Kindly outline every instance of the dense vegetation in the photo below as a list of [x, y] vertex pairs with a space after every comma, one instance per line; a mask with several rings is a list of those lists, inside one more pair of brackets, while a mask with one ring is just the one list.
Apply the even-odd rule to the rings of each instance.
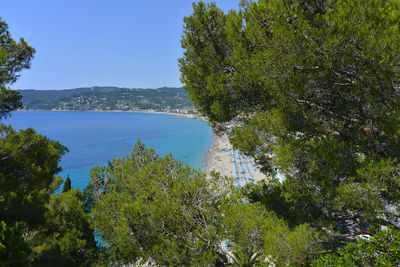
[[399, 266], [400, 262], [400, 231], [393, 231], [393, 227], [384, 231], [379, 232], [369, 240], [360, 240], [348, 244], [343, 248], [339, 249], [337, 254], [326, 254], [319, 259], [313, 262], [313, 266], [367, 266]]
[[[308, 222], [321, 231], [329, 233], [325, 249], [332, 250], [354, 239], [360, 230], [374, 224], [399, 224], [400, 190], [399, 162], [400, 150], [399, 128], [400, 116], [400, 93], [399, 89], [400, 71], [400, 41], [399, 37], [400, 1], [365, 0], [355, 1], [261, 0], [259, 1], [242, 1], [238, 11], [233, 10], [226, 14], [214, 4], [197, 3], [191, 16], [185, 18], [185, 26], [182, 44], [184, 55], [179, 61], [184, 87], [200, 112], [210, 120], [216, 130], [230, 133], [230, 138], [235, 147], [256, 158], [266, 174], [273, 174], [276, 166], [286, 177], [282, 184], [260, 186], [253, 194], [254, 200], [264, 202], [268, 209], [279, 214], [292, 225]], [[342, 235], [337, 235], [331, 231], [337, 231]]]
[[296, 262], [300, 263], [315, 253], [317, 246], [311, 249], [310, 244], [316, 241], [317, 235], [308, 225], [302, 225], [290, 230], [286, 223], [257, 203], [243, 203], [244, 195], [232, 189], [233, 182], [225, 179], [218, 179], [216, 175], [209, 182], [201, 172], [193, 170], [168, 156], [162, 158], [156, 155], [153, 150], [147, 150], [140, 141], [134, 148], [130, 156], [120, 159], [115, 159], [106, 166], [92, 169], [90, 182], [86, 191], [94, 226], [107, 246], [104, 251], [111, 260], [118, 263], [149, 262], [163, 266], [195, 266], [207, 264], [220, 265], [227, 262], [226, 255], [220, 251], [219, 244], [233, 236], [237, 252], [241, 254], [241, 261], [245, 261], [252, 257], [255, 252], [259, 251], [266, 255], [271, 255], [278, 263]]
[[[271, 261], [277, 266], [398, 266], [400, 262], [400, 237], [398, 227], [400, 193], [399, 162], [399, 106], [400, 2], [392, 0], [317, 0], [261, 0], [257, 2], [242, 1], [240, 9], [225, 14], [214, 4], [196, 3], [192, 16], [186, 17], [183, 40], [184, 56], [179, 62], [185, 87], [197, 108], [207, 117], [217, 131], [228, 132], [235, 147], [256, 158], [265, 173], [273, 174], [277, 166], [285, 175], [285, 180], [260, 183], [237, 190], [229, 178], [212, 173], [210, 178], [167, 155], [164, 159], [138, 141], [129, 156], [92, 168], [90, 185], [83, 191], [72, 188], [68, 177], [60, 194], [53, 193], [62, 183], [58, 162], [68, 148], [29, 129], [16, 131], [10, 126], [0, 125], [0, 266], [72, 266], [142, 264], [147, 263], [159, 266], [223, 266], [227, 264], [238, 266], [268, 266]], [[11, 38], [5, 22], [0, 21], [0, 119], [21, 107], [20, 94], [6, 87], [14, 82], [22, 69], [29, 67], [34, 50], [22, 40], [18, 43]], [[357, 236], [361, 230], [373, 236], [368, 241], [368, 236]]]
[[[93, 229], [90, 225], [89, 216], [84, 208], [84, 195], [79, 190], [67, 188], [61, 195], [53, 194], [62, 182], [61, 177], [54, 176], [61, 170], [58, 164], [61, 157], [68, 150], [58, 142], [50, 140], [31, 129], [16, 131], [10, 126], [0, 124], [0, 266], [24, 266], [28, 265], [47, 266], [73, 266], [93, 263], [97, 256], [97, 248], [94, 238]], [[8, 116], [9, 112], [22, 106], [20, 101], [21, 97], [18, 92], [8, 89], [7, 85], [16, 81], [19, 72], [25, 68], [29, 68], [34, 51], [22, 38], [17, 44], [10, 36], [7, 24], [0, 20], [0, 118]]]
[[22, 95], [23, 110], [71, 110], [76, 111], [99, 110], [113, 110], [124, 111], [147, 110], [151, 109], [158, 111], [162, 111], [174, 109], [193, 109], [192, 103], [187, 96], [187, 92], [180, 88], [169, 88], [167, 87], [155, 89], [134, 89], [111, 87], [94, 87], [90, 88], [82, 88], [63, 90], [21, 90], [17, 91]]

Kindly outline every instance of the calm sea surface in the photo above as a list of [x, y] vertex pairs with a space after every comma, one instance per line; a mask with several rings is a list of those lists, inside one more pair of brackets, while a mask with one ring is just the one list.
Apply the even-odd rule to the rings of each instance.
[[127, 155], [139, 138], [149, 148], [155, 148], [156, 152], [162, 156], [171, 153], [175, 159], [182, 160], [194, 168], [202, 168], [207, 151], [213, 140], [212, 130], [205, 121], [163, 114], [156, 114], [125, 112], [28, 112], [20, 111], [12, 113], [12, 117], [0, 122], [10, 124], [16, 129], [35, 128], [37, 132], [58, 141], [70, 150], [63, 157], [60, 164], [64, 170], [60, 173], [64, 180], [69, 173], [72, 182], [72, 186], [83, 189], [90, 179], [90, 169], [97, 165], [105, 165], [109, 160]]

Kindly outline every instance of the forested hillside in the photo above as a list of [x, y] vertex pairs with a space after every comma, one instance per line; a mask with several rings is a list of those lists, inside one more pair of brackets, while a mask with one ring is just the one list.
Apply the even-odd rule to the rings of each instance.
[[192, 103], [187, 96], [187, 92], [180, 88], [172, 88], [166, 87], [155, 89], [135, 89], [112, 87], [91, 87], [89, 88], [82, 88], [62, 90], [18, 90], [22, 96], [23, 108], [26, 110], [73, 110], [77, 111], [92, 110], [118, 110], [123, 111], [146, 110], [150, 109], [158, 111], [163, 111], [171, 109], [193, 109]]

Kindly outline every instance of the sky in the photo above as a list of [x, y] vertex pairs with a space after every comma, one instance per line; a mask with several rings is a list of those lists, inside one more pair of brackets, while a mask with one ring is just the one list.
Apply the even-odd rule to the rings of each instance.
[[[31, 62], [31, 68], [21, 72], [21, 76], [18, 81], [10, 86], [13, 89], [39, 89], [44, 90], [99, 86], [112, 86], [132, 88], [157, 88], [165, 86], [174, 87], [181, 87], [180, 76], [177, 60], [182, 56], [183, 51], [180, 46], [180, 42], [183, 31], [183, 17], [192, 14], [192, 0], [34, 0], [0, 0], [0, 16], [9, 26], [9, 30], [13, 38], [18, 41], [21, 36], [36, 50], [35, 58]], [[232, 9], [237, 9], [240, 0], [215, 0], [217, 6], [226, 12]]]

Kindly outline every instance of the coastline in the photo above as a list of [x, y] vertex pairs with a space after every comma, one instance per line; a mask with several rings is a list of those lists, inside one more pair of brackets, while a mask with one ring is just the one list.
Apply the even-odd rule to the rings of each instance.
[[[222, 176], [234, 177], [235, 183], [238, 187], [244, 186], [248, 183], [256, 183], [261, 180], [265, 180], [269, 179], [265, 174], [261, 173], [258, 167], [252, 158], [239, 153], [238, 151], [234, 150], [230, 143], [227, 135], [218, 136], [214, 134], [212, 141], [204, 156], [201, 170], [206, 173], [208, 178], [210, 178], [210, 171], [217, 171]], [[204, 117], [198, 115], [163, 111], [145, 110], [126, 111], [114, 110], [87, 110], [83, 111], [75, 110], [20, 110], [18, 111], [33, 112], [123, 112], [157, 114], [161, 114], [173, 116], [183, 119], [195, 119], [207, 121]]]
[[216, 140], [217, 136], [213, 133], [212, 141], [210, 145], [207, 149], [207, 150], [203, 158], [202, 171], [208, 175], [209, 174], [211, 170], [210, 167], [212, 152], [211, 153], [212, 147], [216, 144]]
[[3, 123], [10, 124], [17, 130], [32, 127], [39, 133], [52, 140], [57, 140], [71, 151], [64, 155], [59, 165], [64, 171], [59, 173], [65, 178], [70, 173], [74, 185], [82, 189], [87, 186], [87, 183], [90, 179], [90, 170], [95, 166], [103, 166], [111, 159], [124, 157], [129, 154], [139, 138], [149, 148], [154, 148], [156, 153], [163, 157], [171, 153], [176, 160], [183, 161], [194, 169], [200, 169], [204, 173], [203, 162], [213, 139], [212, 131], [204, 120], [189, 119], [179, 114], [173, 114], [174, 116], [160, 114], [132, 113], [96, 112], [39, 112], [15, 111]]
[[21, 109], [16, 111], [33, 112], [122, 112], [141, 113], [158, 114], [162, 114], [174, 116], [179, 116], [184, 117], [190, 119], [194, 119], [205, 120], [205, 118], [198, 114], [178, 113], [172, 112], [141, 110], [127, 110], [129, 111], [121, 110], [30, 110]]
[[211, 171], [217, 171], [221, 176], [225, 176], [234, 177], [235, 175], [235, 167], [232, 160], [231, 152], [232, 146], [229, 141], [229, 139], [227, 135], [218, 136], [214, 134], [214, 139], [212, 144], [207, 153], [206, 168], [206, 173], [209, 175]]
[[205, 163], [205, 171], [208, 177], [210, 177], [210, 172], [214, 171], [218, 172], [222, 176], [232, 177], [236, 180], [235, 184], [239, 187], [245, 186], [248, 183], [256, 183], [260, 181], [269, 179], [266, 175], [261, 172], [252, 158], [239, 153], [238, 151], [234, 150], [230, 143], [227, 135], [218, 136], [214, 135], [213, 143], [207, 152], [207, 157]]

